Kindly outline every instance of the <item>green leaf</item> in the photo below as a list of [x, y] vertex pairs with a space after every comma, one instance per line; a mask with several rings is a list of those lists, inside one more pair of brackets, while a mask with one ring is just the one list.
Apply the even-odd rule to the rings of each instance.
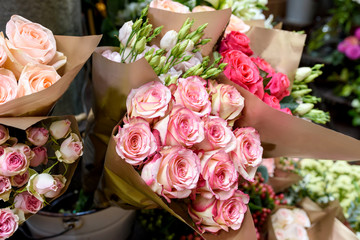
[[288, 108], [292, 111], [294, 111], [299, 105], [300, 104], [296, 103], [294, 98], [290, 95], [291, 96], [287, 96], [282, 99], [280, 103], [282, 109], [283, 108]]

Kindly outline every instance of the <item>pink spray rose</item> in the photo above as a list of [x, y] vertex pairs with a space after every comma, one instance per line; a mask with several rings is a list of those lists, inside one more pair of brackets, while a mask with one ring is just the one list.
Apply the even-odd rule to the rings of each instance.
[[206, 81], [199, 77], [195, 76], [192, 76], [185, 79], [183, 78], [178, 79], [178, 85], [176, 90], [174, 94], [176, 104], [179, 104], [193, 111], [197, 115], [201, 117], [210, 114], [211, 110], [211, 103], [209, 99], [209, 95], [205, 87]]
[[30, 161], [29, 161], [24, 153], [14, 148], [9, 147], [4, 149], [4, 153], [0, 156], [0, 174], [1, 174], [5, 176], [13, 176], [24, 173], [28, 169]]
[[42, 146], [46, 144], [48, 140], [49, 136], [49, 131], [46, 129], [42, 127], [31, 127], [27, 129], [26, 128], [26, 132], [27, 138], [30, 142], [36, 146]]
[[290, 85], [290, 82], [287, 76], [287, 75], [284, 74], [280, 72], [274, 74], [269, 82], [266, 86], [265, 89], [271, 90], [270, 91], [271, 95], [275, 96], [280, 102], [286, 95], [287, 97], [290, 93], [288, 89]]
[[252, 57], [251, 59], [257, 66], [260, 69], [268, 74], [266, 77], [270, 77], [277, 72], [272, 68], [272, 67], [265, 59], [258, 57]]
[[237, 170], [243, 178], [249, 181], [253, 181], [257, 168], [262, 162], [262, 157], [263, 149], [261, 146], [260, 137], [258, 133], [254, 128], [250, 127], [244, 128], [239, 128], [234, 131], [235, 137], [237, 138], [237, 142], [236, 149], [229, 154], [234, 162], [234, 163]]
[[165, 86], [162, 83], [154, 81], [155, 82], [150, 82], [136, 89], [132, 89], [128, 96], [126, 101], [127, 113], [130, 118], [135, 117], [141, 117], [147, 120], [151, 120], [159, 117], [164, 117], [168, 110], [172, 95], [170, 90]]
[[250, 43], [250, 39], [243, 33], [237, 31], [233, 31], [228, 34], [227, 34], [225, 38], [221, 41], [219, 51], [220, 53], [224, 52], [228, 50], [238, 50], [249, 56], [253, 55], [253, 51], [251, 49], [249, 45]]
[[32, 149], [35, 154], [34, 158], [30, 161], [30, 166], [32, 167], [36, 167], [42, 164], [46, 165], [48, 161], [47, 149], [44, 147], [36, 147]]
[[280, 107], [280, 103], [278, 99], [274, 96], [270, 95], [267, 93], [265, 93], [263, 98], [263, 102], [264, 102], [271, 107], [275, 109], [278, 109], [279, 110], [281, 106]]
[[209, 86], [211, 94], [212, 104], [211, 109], [212, 107], [211, 113], [224, 119], [225, 120], [233, 120], [237, 118], [240, 114], [244, 106], [244, 99], [234, 86], [223, 84], [218, 84], [215, 82], [209, 82]]
[[63, 119], [65, 120], [59, 120], [51, 123], [49, 129], [51, 136], [52, 136], [56, 139], [66, 138], [71, 131], [71, 121], [67, 119]]
[[220, 230], [224, 230], [228, 232], [230, 228], [234, 230], [238, 230], [241, 226], [245, 214], [247, 210], [247, 206], [246, 205], [249, 201], [249, 196], [243, 193], [239, 190], [236, 190], [233, 196], [226, 200], [218, 200], [214, 198], [210, 199], [205, 198], [201, 197], [197, 197], [195, 201], [193, 201], [189, 207], [188, 211], [190, 215], [201, 232], [205, 232], [206, 231], [214, 233], [218, 232]]
[[1, 125], [0, 126], [0, 145], [4, 144], [8, 139], [10, 139], [9, 131], [5, 126]]
[[199, 193], [204, 197], [210, 199], [214, 197], [220, 200], [225, 200], [231, 197], [238, 188], [238, 174], [235, 168], [234, 164], [231, 160], [228, 154], [225, 151], [221, 150], [219, 151], [214, 151], [205, 153], [201, 159], [201, 171], [202, 181], [199, 181], [198, 187], [196, 192]]
[[58, 196], [61, 192], [61, 190], [65, 187], [66, 179], [63, 175], [53, 175], [53, 177], [56, 183], [56, 190], [52, 189], [44, 194], [45, 197], [50, 198], [54, 198]]
[[10, 192], [11, 194], [11, 188], [12, 190], [10, 179], [8, 177], [2, 176], [0, 174], [0, 200], [7, 201], [9, 200]]
[[135, 166], [142, 164], [145, 159], [155, 153], [158, 147], [156, 139], [151, 130], [148, 122], [141, 118], [133, 118], [121, 128], [120, 126], [117, 134], [114, 138], [116, 142], [116, 151], [119, 156], [124, 159], [128, 163]]
[[204, 138], [204, 124], [202, 120], [190, 110], [180, 105], [175, 105], [172, 110], [170, 114], [155, 124], [154, 129], [158, 130], [159, 132], [162, 145], [168, 145], [172, 146], [181, 145], [186, 147], [190, 147], [197, 143], [200, 143]]
[[60, 147], [60, 150], [55, 151], [55, 154], [58, 160], [67, 164], [71, 164], [75, 162], [83, 153], [83, 145], [78, 135], [74, 133], [71, 133], [69, 137], [63, 141], [63, 142]]
[[18, 216], [13, 213], [10, 209], [11, 208], [3, 208], [5, 209], [0, 209], [0, 227], [1, 225], [0, 232], [0, 239], [6, 239], [13, 235], [13, 233], [17, 230], [18, 226], [18, 222], [19, 220]]
[[7, 102], [16, 98], [17, 96], [17, 81], [14, 75], [11, 71], [4, 68], [0, 68], [0, 104], [3, 104]]
[[28, 170], [23, 173], [24, 174], [19, 174], [11, 177], [10, 179], [11, 183], [12, 186], [16, 187], [20, 187], [24, 186], [29, 180], [30, 176], [30, 174]]
[[24, 213], [30, 213], [35, 214], [42, 208], [43, 204], [44, 203], [30, 193], [26, 191], [21, 193], [17, 194], [14, 200], [15, 208], [21, 209]]
[[169, 203], [171, 198], [187, 198], [196, 187], [199, 178], [201, 167], [199, 158], [192, 150], [179, 146], [174, 147], [165, 147], [157, 154], [153, 156], [151, 160], [144, 165], [141, 173], [141, 177], [150, 188], [159, 195], [164, 196]]
[[18, 143], [12, 146], [14, 147], [12, 148], [16, 149], [24, 154], [29, 162], [34, 158], [35, 154], [29, 146], [25, 144], [21, 143]]
[[206, 151], [210, 151], [218, 149], [223, 148], [225, 152], [229, 152], [235, 149], [236, 145], [236, 139], [230, 127], [227, 126], [227, 121], [223, 119], [218, 117], [210, 116], [204, 120], [205, 137], [203, 141], [195, 145], [196, 148]]
[[189, 13], [190, 11], [188, 7], [180, 3], [170, 0], [152, 0], [149, 6], [153, 8], [156, 8], [170, 11], [174, 12], [183, 13]]

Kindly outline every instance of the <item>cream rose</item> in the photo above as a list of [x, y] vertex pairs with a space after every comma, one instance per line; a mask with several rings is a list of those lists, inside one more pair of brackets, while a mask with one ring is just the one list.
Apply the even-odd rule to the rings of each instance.
[[171, 198], [181, 199], [182, 198], [187, 198], [196, 187], [199, 177], [201, 168], [200, 164], [200, 160], [196, 154], [192, 151], [183, 147], [178, 146], [176, 147], [165, 147], [148, 162], [144, 166], [141, 173], [141, 177], [150, 188], [159, 195], [160, 195], [166, 198], [169, 203]]
[[13, 73], [9, 70], [2, 68], [0, 68], [0, 105], [5, 103], [16, 98], [17, 96], [17, 81]]
[[191, 12], [201, 12], [209, 11], [213, 11], [217, 10], [213, 8], [208, 6], [203, 5], [201, 6], [197, 6], [191, 10], [193, 11]]
[[192, 76], [185, 79], [183, 78], [178, 79], [178, 85], [175, 91], [174, 96], [176, 104], [179, 104], [193, 111], [197, 116], [202, 117], [210, 114], [211, 110], [211, 103], [209, 99], [209, 95], [205, 87], [206, 81], [201, 78], [196, 76]]
[[159, 131], [161, 141], [162, 145], [168, 145], [172, 146], [181, 145], [187, 147], [192, 147], [194, 144], [199, 143], [204, 140], [204, 124], [202, 120], [190, 110], [180, 105], [175, 105], [172, 110], [170, 114], [155, 124], [153, 129], [155, 129]]
[[250, 26], [244, 23], [245, 22], [238, 17], [232, 14], [228, 25], [225, 31], [225, 36], [231, 32], [232, 31], [237, 31], [243, 33], [245, 33], [250, 30]]
[[63, 175], [53, 175], [53, 177], [56, 183], [56, 190], [51, 190], [45, 193], [44, 196], [48, 198], [54, 198], [60, 195], [62, 189], [65, 187], [66, 179]]
[[223, 84], [218, 84], [215, 82], [209, 82], [209, 88], [211, 93], [212, 103], [212, 108], [211, 113], [220, 117], [226, 120], [233, 120], [237, 118], [240, 114], [244, 106], [244, 99], [234, 86]]
[[174, 12], [183, 13], [189, 13], [190, 11], [188, 7], [180, 3], [170, 0], [152, 0], [149, 6], [153, 8], [156, 8], [170, 11]]
[[294, 222], [294, 216], [292, 212], [292, 210], [284, 208], [280, 208], [271, 216], [271, 220], [274, 227], [275, 228], [283, 228], [288, 225], [292, 225]]
[[75, 162], [83, 153], [83, 145], [78, 135], [74, 133], [71, 133], [69, 137], [63, 141], [60, 147], [60, 150], [55, 151], [55, 154], [58, 160], [67, 164], [71, 164]]
[[255, 129], [251, 127], [245, 128], [239, 128], [234, 131], [234, 134], [237, 140], [236, 149], [229, 154], [234, 162], [234, 163], [237, 170], [243, 178], [249, 181], [253, 181], [257, 168], [262, 162], [262, 157], [263, 149], [261, 146], [260, 137], [258, 133]]
[[65, 138], [70, 134], [71, 130], [71, 121], [67, 119], [63, 119], [65, 120], [59, 120], [51, 123], [50, 128], [49, 126], [49, 131], [52, 137], [53, 137], [57, 140], [58, 139]]
[[61, 78], [61, 77], [56, 71], [54, 67], [41, 64], [27, 64], [22, 71], [19, 79], [18, 88], [18, 97], [28, 95], [45, 89], [51, 86]]
[[134, 118], [130, 120], [130, 122], [125, 124], [122, 128], [119, 125], [119, 130], [117, 134], [114, 138], [116, 142], [116, 151], [119, 156], [124, 159], [128, 163], [132, 165], [141, 165], [145, 159], [154, 154], [157, 149], [157, 142], [150, 128], [149, 124], [146, 120], [139, 118]]

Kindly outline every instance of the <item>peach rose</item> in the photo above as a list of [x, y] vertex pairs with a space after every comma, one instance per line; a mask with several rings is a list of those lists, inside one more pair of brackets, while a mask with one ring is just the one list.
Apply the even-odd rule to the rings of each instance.
[[170, 0], [153, 0], [150, 4], [149, 6], [153, 8], [156, 8], [170, 11], [174, 12], [183, 13], [189, 13], [190, 11], [188, 7], [180, 3]]
[[9, 70], [2, 68], [0, 68], [0, 104], [3, 104], [7, 102], [16, 98], [17, 96], [17, 81], [13, 73]]
[[197, 6], [194, 8], [193, 8], [192, 12], [203, 12], [209, 11], [213, 11], [217, 10], [213, 8], [208, 6], [203, 5], [201, 6]]
[[7, 59], [7, 55], [5, 50], [5, 46], [0, 45], [0, 67], [5, 63]]
[[61, 77], [56, 71], [54, 67], [41, 64], [27, 64], [21, 73], [19, 80], [18, 93], [18, 97], [28, 95], [45, 89], [49, 87], [59, 80]]
[[250, 26], [244, 23], [245, 22], [236, 16], [232, 14], [228, 25], [225, 31], [225, 36], [231, 32], [232, 31], [238, 31], [242, 33], [244, 33], [250, 30]]

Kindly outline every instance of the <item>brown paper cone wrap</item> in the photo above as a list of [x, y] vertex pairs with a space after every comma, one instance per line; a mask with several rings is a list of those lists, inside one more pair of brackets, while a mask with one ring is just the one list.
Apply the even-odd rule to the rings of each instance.
[[[173, 200], [170, 205], [165, 202], [155, 193], [151, 189], [142, 179], [139, 174], [132, 165], [129, 164], [119, 157], [115, 150], [116, 144], [114, 137], [111, 137], [109, 143], [105, 161], [103, 178], [102, 181], [102, 191], [106, 198], [114, 205], [121, 206], [126, 208], [132, 206], [136, 208], [143, 208], [147, 209], [160, 207], [167, 211], [191, 227], [200, 234], [191, 219], [187, 212], [187, 207], [184, 203], [180, 203]], [[201, 234], [206, 239], [243, 239], [256, 240], [256, 236], [255, 229], [251, 215], [248, 209], [245, 215], [241, 228], [237, 231], [231, 230], [229, 232], [221, 231], [217, 236], [209, 233]], [[116, 130], [117, 132], [117, 127], [114, 127], [113, 136]]]
[[[337, 201], [330, 202], [326, 208], [322, 208], [308, 198], [304, 198], [298, 205], [298, 207], [303, 209], [307, 214], [309, 218], [311, 223], [311, 227], [307, 229], [307, 232], [310, 240], [328, 239], [345, 240], [353, 240], [357, 239], [356, 235], [342, 223], [336, 218], [339, 216], [339, 212], [342, 212], [342, 208]], [[268, 232], [268, 240], [276, 240], [274, 231], [271, 220], [271, 217], [269, 217], [267, 222]], [[274, 214], [279, 208], [284, 208], [293, 209], [297, 207], [293, 206], [289, 206], [277, 206], [273, 212]]]
[[279, 169], [275, 169], [274, 175], [273, 177], [269, 177], [269, 179], [267, 183], [268, 184], [271, 186], [276, 193], [282, 192], [293, 185], [294, 184], [298, 183], [302, 178], [301, 176], [294, 172], [288, 171], [284, 171]]
[[189, 13], [178, 13], [160, 9], [154, 8], [149, 8], [148, 15], [149, 21], [153, 26], [155, 28], [160, 26], [164, 26], [163, 29], [159, 35], [155, 40], [154, 43], [158, 45], [162, 37], [167, 31], [172, 30], [179, 31], [181, 27], [187, 18], [193, 19], [195, 20], [194, 24], [192, 28], [193, 32], [198, 27], [206, 23], [209, 25], [205, 29], [203, 39], [208, 38], [213, 39], [207, 44], [202, 47], [202, 54], [206, 56], [212, 54], [213, 49], [218, 40], [222, 35], [227, 25], [231, 15], [231, 8], [227, 9], [214, 11], [201, 12]]
[[[67, 119], [71, 121], [71, 126], [72, 132], [78, 135], [81, 140], [81, 136], [79, 131], [77, 122], [74, 116], [71, 115], [67, 116], [61, 116], [39, 117], [14, 117], [0, 118], [0, 124], [10, 127], [12, 127], [26, 131], [25, 130], [38, 122], [45, 121], [54, 122], [54, 121]], [[77, 167], [79, 159], [72, 164], [69, 164], [65, 176], [66, 180], [65, 186], [57, 197], [49, 199], [47, 202], [50, 203], [65, 193], [67, 189], [71, 182], [71, 180]], [[33, 214], [26, 214], [26, 219], [32, 215]], [[52, 169], [57, 170], [59, 166], [59, 164]]]
[[48, 88], [36, 93], [12, 100], [0, 106], [0, 116], [36, 116], [47, 115], [56, 102], [65, 92], [82, 67], [98, 44], [102, 36], [87, 36], [83, 37], [63, 36], [55, 36], [58, 51], [63, 52], [66, 57], [67, 55], [67, 62], [64, 67], [59, 70], [59, 73], [62, 77], [54, 84]]

